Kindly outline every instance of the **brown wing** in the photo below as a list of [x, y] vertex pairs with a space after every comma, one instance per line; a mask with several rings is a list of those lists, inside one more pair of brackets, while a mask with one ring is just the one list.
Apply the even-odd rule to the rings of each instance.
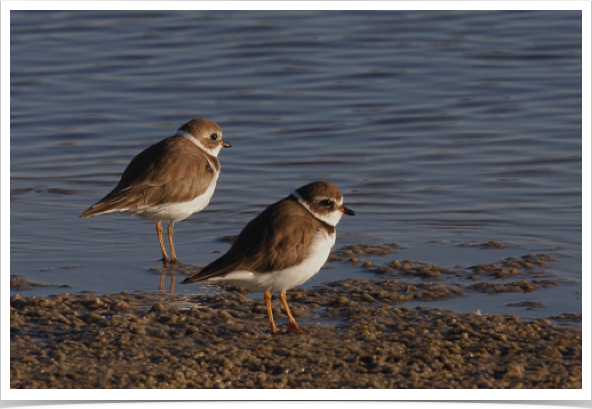
[[143, 205], [157, 205], [167, 203], [177, 203], [190, 201], [206, 191], [216, 173], [210, 164], [217, 167], [219, 166], [216, 158], [205, 153], [199, 149], [190, 141], [181, 137], [171, 137], [157, 143], [144, 150], [133, 159], [124, 172], [118, 185], [107, 195], [96, 204], [87, 209], [81, 216], [83, 218], [107, 212], [126, 209], [132, 206]]
[[285, 199], [270, 206], [252, 221], [243, 229], [235, 242], [226, 254], [205, 267], [199, 272], [185, 279], [182, 283], [191, 283], [206, 280], [213, 277], [222, 277], [230, 272], [242, 270], [263, 273], [281, 270], [300, 263], [306, 257], [308, 247], [318, 229], [323, 227], [320, 222], [312, 218], [301, 205], [290, 199]]

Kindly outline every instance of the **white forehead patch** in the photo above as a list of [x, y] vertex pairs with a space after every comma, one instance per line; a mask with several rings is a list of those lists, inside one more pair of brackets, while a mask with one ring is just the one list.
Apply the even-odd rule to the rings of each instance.
[[175, 134], [176, 136], [180, 136], [185, 138], [189, 140], [193, 143], [198, 147], [204, 151], [215, 157], [217, 157], [222, 147], [222, 145], [218, 144], [217, 143], [216, 148], [212, 149], [205, 147], [201, 142], [201, 141], [196, 138], [190, 133], [179, 129]]

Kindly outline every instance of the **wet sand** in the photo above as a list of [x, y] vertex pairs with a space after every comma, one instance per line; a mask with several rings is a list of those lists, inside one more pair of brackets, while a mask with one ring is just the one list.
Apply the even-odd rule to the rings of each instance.
[[[270, 334], [263, 299], [250, 299], [245, 293], [230, 287], [224, 293], [196, 295], [192, 298], [166, 293], [60, 295], [47, 298], [13, 296], [11, 301], [11, 388], [582, 388], [582, 330], [560, 324], [582, 319], [580, 314], [565, 314], [553, 320], [526, 321], [511, 315], [501, 316], [457, 313], [440, 309], [404, 307], [405, 300], [428, 300], [455, 296], [458, 291], [454, 285], [410, 283], [393, 279], [378, 280], [347, 280], [313, 289], [298, 288], [288, 292], [289, 305], [305, 334]], [[287, 320], [276, 295], [273, 300], [274, 315], [280, 331], [287, 329]]]

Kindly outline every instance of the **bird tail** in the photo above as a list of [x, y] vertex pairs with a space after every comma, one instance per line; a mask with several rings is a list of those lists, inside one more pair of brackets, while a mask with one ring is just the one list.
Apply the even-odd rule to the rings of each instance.
[[203, 280], [199, 277], [195, 275], [193, 276], [187, 277], [186, 279], [182, 281], [182, 284], [189, 284], [201, 281]]
[[86, 218], [99, 215], [101, 214], [119, 211], [124, 211], [128, 209], [130, 204], [129, 202], [129, 198], [124, 189], [115, 193], [111, 193], [106, 196], [98, 202], [90, 207], [81, 214], [79, 218]]

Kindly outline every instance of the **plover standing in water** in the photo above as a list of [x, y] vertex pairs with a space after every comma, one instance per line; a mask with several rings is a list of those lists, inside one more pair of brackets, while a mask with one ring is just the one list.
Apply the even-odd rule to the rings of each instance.
[[230, 143], [223, 141], [222, 131], [216, 123], [208, 119], [201, 118], [191, 120], [179, 128], [175, 135], [165, 139], [149, 147], [134, 157], [123, 173], [117, 186], [105, 197], [82, 213], [80, 217], [84, 218], [117, 211], [133, 214], [156, 222], [156, 229], [164, 262], [169, 260], [162, 237], [162, 221], [169, 221], [167, 230], [172, 262], [177, 260], [173, 240], [173, 227], [176, 222], [185, 219], [195, 212], [199, 212], [207, 206], [214, 192], [220, 171], [220, 165], [217, 157], [222, 147], [231, 147]]

